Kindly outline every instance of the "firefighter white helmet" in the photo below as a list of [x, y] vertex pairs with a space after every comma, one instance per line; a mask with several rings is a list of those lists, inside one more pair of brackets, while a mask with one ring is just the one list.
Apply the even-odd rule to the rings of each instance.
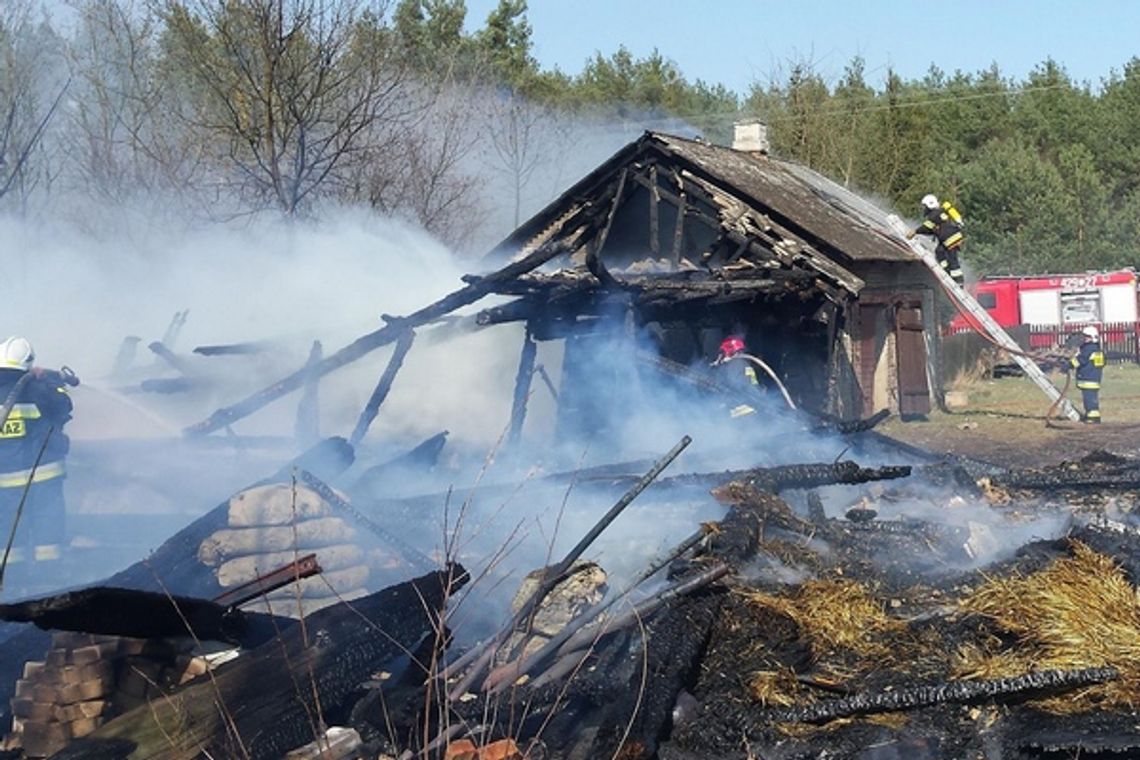
[[932, 210], [937, 210], [940, 206], [938, 198], [933, 194], [927, 194], [921, 199], [921, 204], [925, 209]]
[[0, 368], [17, 369], [27, 371], [31, 369], [35, 360], [35, 353], [29, 341], [21, 337], [13, 336], [0, 343]]
[[1099, 340], [1099, 332], [1096, 326], [1090, 325], [1083, 328], [1081, 332], [1086, 337], [1092, 340]]

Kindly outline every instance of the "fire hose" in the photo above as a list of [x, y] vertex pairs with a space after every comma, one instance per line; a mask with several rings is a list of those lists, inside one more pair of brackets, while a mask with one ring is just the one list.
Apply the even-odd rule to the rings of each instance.
[[718, 363], [722, 363], [738, 359], [744, 359], [760, 367], [773, 381], [777, 386], [784, 398], [789, 408], [793, 410], [797, 408], [785, 387], [773, 370], [763, 361], [757, 357], [747, 353], [741, 352]]
[[[977, 324], [974, 319], [963, 306], [960, 300], [944, 283], [939, 280], [939, 285], [971, 330], [996, 347], [1008, 353], [1036, 361], [1036, 357], [1030, 353], [1009, 348], [999, 343]], [[1066, 371], [1066, 379], [1064, 387], [1057, 399], [1053, 401], [1045, 414], [1044, 419], [1046, 426], [1062, 429], [1075, 429], [1069, 426], [1058, 425], [1051, 423], [1051, 419], [1057, 408], [1066, 395], [1071, 381], [1071, 374]]]
[[79, 385], [79, 380], [75, 373], [69, 367], [65, 366], [57, 371], [45, 370], [37, 368], [23, 374], [17, 381], [5, 399], [3, 405], [0, 409], [0, 429], [6, 423], [21, 391], [33, 377], [49, 377], [54, 380], [74, 387]]

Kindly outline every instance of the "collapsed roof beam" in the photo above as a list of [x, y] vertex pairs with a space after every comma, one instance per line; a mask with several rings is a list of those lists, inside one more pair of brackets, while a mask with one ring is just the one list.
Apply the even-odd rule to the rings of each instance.
[[713, 204], [723, 209], [727, 213], [738, 212], [730, 222], [744, 233], [759, 237], [770, 243], [775, 251], [790, 257], [789, 264], [795, 264], [800, 257], [810, 266], [851, 292], [857, 294], [865, 286], [863, 280], [824, 255], [804, 239], [785, 227], [776, 223], [766, 214], [756, 211], [752, 205], [728, 191], [688, 170], [682, 170], [681, 175], [682, 188], [691, 183], [705, 192]]
[[183, 429], [185, 435], [205, 435], [227, 426], [251, 414], [277, 399], [301, 387], [312, 377], [321, 377], [399, 338], [408, 330], [424, 325], [478, 300], [495, 290], [498, 285], [531, 271], [564, 252], [564, 246], [558, 242], [541, 247], [525, 257], [475, 281], [431, 304], [405, 317], [392, 319], [386, 326], [363, 336], [312, 366], [306, 366], [262, 390], [230, 406], [218, 409], [208, 418]]

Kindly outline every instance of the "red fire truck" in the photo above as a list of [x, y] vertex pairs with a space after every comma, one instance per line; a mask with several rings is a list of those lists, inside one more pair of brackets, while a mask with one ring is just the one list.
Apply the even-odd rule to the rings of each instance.
[[[1056, 346], [1067, 334], [1079, 331], [1083, 326], [1091, 324], [1100, 327], [1106, 342], [1115, 342], [1127, 332], [1136, 333], [1138, 318], [1138, 277], [1134, 270], [1127, 269], [1112, 272], [1031, 276], [984, 277], [971, 288], [976, 300], [1002, 326], [1007, 328], [1025, 325], [1030, 327], [1030, 345], [1034, 348]], [[957, 333], [970, 329], [969, 318], [959, 313], [951, 322], [949, 333]]]

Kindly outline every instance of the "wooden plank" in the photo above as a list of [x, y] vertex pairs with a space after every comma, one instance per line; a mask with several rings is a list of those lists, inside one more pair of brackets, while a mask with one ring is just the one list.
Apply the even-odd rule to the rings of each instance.
[[650, 169], [649, 210], [649, 233], [650, 251], [656, 259], [660, 252], [659, 227], [659, 210], [660, 190], [658, 180], [658, 168], [655, 163]]

